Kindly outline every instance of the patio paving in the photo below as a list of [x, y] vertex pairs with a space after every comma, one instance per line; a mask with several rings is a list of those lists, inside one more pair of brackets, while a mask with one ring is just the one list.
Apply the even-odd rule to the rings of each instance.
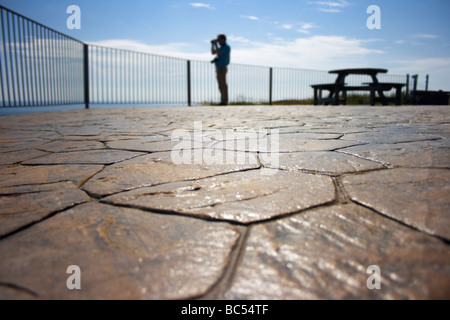
[[[205, 299], [209, 300], [374, 299], [450, 299], [450, 109], [446, 106], [369, 107], [364, 106], [319, 107], [307, 106], [247, 106], [239, 107], [147, 108], [90, 109], [7, 116], [0, 119], [0, 299]], [[379, 289], [371, 286], [377, 280], [369, 270], [372, 265], [379, 268]], [[79, 279], [73, 278], [68, 266], [79, 266]], [[78, 280], [82, 289], [70, 288], [69, 282]]]

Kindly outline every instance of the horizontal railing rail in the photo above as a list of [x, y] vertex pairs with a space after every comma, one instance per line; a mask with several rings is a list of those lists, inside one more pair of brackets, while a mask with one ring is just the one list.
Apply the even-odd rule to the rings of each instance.
[[[1, 107], [42, 106], [84, 104], [87, 108], [93, 104], [197, 105], [208, 105], [220, 101], [214, 65], [205, 61], [195, 61], [127, 50], [110, 48], [82, 42], [25, 17], [0, 5], [0, 78], [1, 82], [0, 99]], [[239, 104], [307, 103], [312, 103], [313, 95], [312, 84], [334, 82], [336, 76], [324, 71], [289, 68], [276, 68], [237, 64], [230, 64], [228, 71], [228, 79], [230, 103]], [[397, 75], [380, 75], [380, 82], [409, 83], [409, 76]], [[348, 84], [370, 82], [370, 78], [362, 76], [349, 76]], [[352, 93], [366, 95], [365, 91]]]

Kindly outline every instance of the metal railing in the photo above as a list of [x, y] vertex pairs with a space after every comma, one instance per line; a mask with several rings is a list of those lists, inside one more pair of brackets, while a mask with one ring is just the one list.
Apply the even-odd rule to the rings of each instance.
[[59, 105], [84, 103], [83, 58], [83, 43], [0, 6], [0, 23], [1, 29], [0, 36], [1, 40], [0, 51], [0, 77], [1, 81], [0, 100], [3, 106], [10, 107], [27, 106]]
[[124, 50], [108, 48], [94, 45], [89, 45], [88, 53], [89, 57], [89, 92], [91, 104], [181, 104], [187, 102], [186, 88], [187, 84], [187, 64], [186, 60]]
[[[108, 48], [96, 45], [86, 44], [36, 22], [10, 10], [0, 6], [0, 78], [1, 82], [0, 99], [2, 107], [38, 106], [84, 104], [88, 109], [90, 104], [135, 104], [158, 105], [170, 104], [191, 105], [211, 104], [220, 100], [214, 65], [204, 61], [193, 61], [119, 49]], [[336, 76], [324, 71], [284, 68], [276, 68], [234, 64], [230, 64], [228, 72], [229, 98], [231, 103], [241, 104], [252, 103], [270, 104], [282, 101], [307, 102], [313, 98], [312, 84], [334, 82]], [[380, 75], [380, 81], [389, 82], [408, 83], [408, 76]], [[363, 76], [350, 76], [348, 80], [349, 84], [371, 82]]]

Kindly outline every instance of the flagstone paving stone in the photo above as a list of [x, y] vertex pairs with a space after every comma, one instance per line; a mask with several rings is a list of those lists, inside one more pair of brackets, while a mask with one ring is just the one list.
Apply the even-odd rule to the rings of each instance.
[[[120, 208], [94, 203], [90, 203], [76, 207], [11, 237], [8, 242], [0, 243], [0, 250], [2, 257], [0, 279], [1, 284], [13, 284], [18, 287], [27, 289], [17, 291], [44, 299], [178, 299], [194, 297], [202, 294], [217, 282], [228, 262], [228, 257], [240, 236], [235, 227], [221, 223], [211, 224], [205, 221], [189, 219], [184, 217], [162, 216], [131, 209]], [[82, 291], [71, 291], [66, 288], [67, 267], [77, 262], [82, 271]], [[0, 298], [2, 292], [0, 284]]]
[[0, 206], [1, 210], [0, 221], [0, 237], [31, 224], [42, 220], [50, 215], [84, 202], [90, 201], [90, 199], [83, 191], [79, 190], [75, 184], [71, 182], [59, 182], [57, 183], [21, 186], [0, 188]]
[[397, 169], [373, 172], [345, 177], [343, 181], [350, 198], [392, 218], [428, 233], [450, 240], [450, 221], [449, 217], [450, 199], [450, 171], [438, 169], [413, 169], [399, 168]]
[[242, 223], [248, 223], [266, 220], [279, 216], [295, 213], [310, 207], [321, 205], [334, 200], [335, 196], [333, 181], [327, 177], [301, 173], [281, 172], [274, 170], [252, 170], [207, 178], [194, 181], [173, 183], [146, 188], [142, 188], [128, 192], [115, 195], [104, 199], [107, 203], [132, 206], [152, 210], [177, 212], [197, 216]]
[[8, 152], [2, 152], [0, 155], [0, 165], [3, 165], [18, 164], [24, 161], [39, 157], [46, 155], [50, 154], [49, 153], [42, 151], [37, 150], [33, 148], [29, 148], [23, 149], [21, 147], [21, 150]]
[[[238, 106], [228, 107], [88, 109], [0, 117], [0, 299], [450, 299], [450, 109], [446, 106], [369, 107], [365, 106], [322, 107], [304, 106]], [[67, 284], [72, 279], [68, 266], [79, 266], [81, 290], [70, 290]], [[379, 279], [368, 272], [372, 266], [379, 267]], [[380, 289], [370, 287], [374, 280], [379, 280]]]
[[352, 173], [380, 169], [384, 167], [381, 163], [373, 161], [369, 161], [363, 158], [350, 155], [346, 155], [335, 152], [320, 151], [318, 152], [303, 152], [281, 153], [278, 156], [279, 163], [275, 164], [270, 160], [276, 156], [272, 154], [266, 161], [266, 155], [260, 154], [261, 163], [268, 167], [285, 169], [291, 171], [298, 171], [305, 170], [334, 175], [346, 173]]
[[[248, 241], [231, 288], [226, 292], [225, 297], [229, 299], [416, 299], [448, 297], [450, 284], [450, 252], [447, 245], [438, 240], [393, 222], [367, 209], [351, 204], [320, 208], [294, 217], [252, 227], [249, 233]], [[368, 267], [374, 265], [380, 266], [382, 278], [380, 290], [368, 290], [367, 281], [369, 276], [366, 272]]]
[[157, 153], [140, 157], [109, 166], [91, 179], [85, 184], [84, 189], [90, 193], [99, 196], [103, 196], [138, 188], [146, 187], [159, 184], [188, 180], [195, 180], [227, 173], [257, 168], [259, 167], [256, 158], [247, 164], [226, 164], [215, 166], [210, 166], [202, 163], [198, 165], [194, 164], [183, 165], [179, 165], [172, 162], [171, 153]]
[[28, 165], [63, 164], [111, 164], [133, 158], [145, 154], [137, 152], [132, 152], [117, 150], [108, 150], [90, 150], [84, 151], [62, 152], [53, 153], [43, 156], [24, 161], [21, 164]]
[[[342, 149], [338, 151], [340, 152], [353, 155], [362, 158], [382, 163], [387, 166], [393, 167], [438, 168], [449, 168], [450, 150], [447, 139], [446, 140], [413, 142], [409, 143], [365, 145], [356, 146]], [[421, 153], [420, 157], [416, 156]]]
[[50, 183], [66, 181], [72, 181], [79, 185], [95, 174], [103, 169], [103, 165], [90, 165], [67, 164], [63, 165], [31, 166], [6, 166], [0, 167], [0, 187], [6, 187], [26, 185], [48, 184]]

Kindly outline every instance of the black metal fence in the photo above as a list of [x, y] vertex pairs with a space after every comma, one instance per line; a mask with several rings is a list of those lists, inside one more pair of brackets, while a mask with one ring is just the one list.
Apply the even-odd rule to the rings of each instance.
[[[220, 101], [215, 74], [214, 65], [204, 61], [192, 61], [132, 51], [108, 48], [95, 45], [88, 45], [0, 6], [0, 76], [1, 84], [0, 99], [2, 107], [39, 106], [83, 104], [88, 108], [90, 104], [135, 104], [158, 105], [170, 104], [189, 105], [209, 104]], [[334, 81], [336, 77], [325, 71], [283, 68], [276, 68], [231, 64], [228, 73], [230, 103], [258, 103], [271, 104], [278, 101], [312, 101], [313, 91], [309, 85], [313, 84]], [[378, 78], [384, 82], [394, 82], [407, 84], [408, 76], [382, 75]], [[363, 76], [353, 76], [348, 78], [349, 84], [356, 83], [371, 82]]]
[[0, 77], [1, 81], [0, 100], [3, 106], [9, 107], [26, 106], [59, 105], [85, 103], [84, 91], [83, 58], [83, 43], [22, 16], [0, 6], [1, 43], [0, 48]]

